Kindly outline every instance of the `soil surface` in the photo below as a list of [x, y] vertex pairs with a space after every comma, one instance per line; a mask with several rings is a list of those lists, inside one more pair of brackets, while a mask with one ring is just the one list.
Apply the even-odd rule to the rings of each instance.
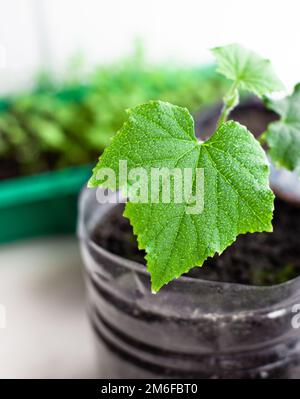
[[[188, 274], [189, 277], [218, 281], [257, 285], [274, 285], [292, 279], [300, 274], [300, 247], [299, 243], [300, 231], [300, 208], [280, 200], [276, 199], [273, 224], [274, 228], [273, 233], [258, 233], [241, 235], [232, 246], [226, 249], [221, 256], [216, 255], [205, 262], [202, 267], [193, 268]], [[145, 264], [145, 252], [138, 249], [137, 242], [128, 219], [122, 217], [123, 207], [120, 203], [94, 232], [93, 239], [96, 243], [113, 253], [137, 262]]]
[[[278, 115], [272, 111], [268, 110], [262, 105], [261, 101], [255, 98], [250, 98], [242, 103], [231, 112], [230, 118], [237, 121], [246, 127], [257, 137], [265, 131], [269, 123], [278, 119]], [[212, 108], [205, 110], [195, 117], [195, 123], [196, 135], [202, 139], [206, 139], [214, 132], [222, 106], [222, 103]]]
[[[274, 233], [260, 233], [241, 235], [232, 246], [226, 249], [221, 256], [216, 255], [205, 262], [202, 267], [193, 268], [187, 275], [190, 277], [218, 281], [255, 285], [271, 285], [281, 283], [300, 275], [300, 207], [283, 201], [277, 198], [275, 202], [275, 209], [273, 223]], [[94, 232], [93, 239], [96, 243], [117, 255], [145, 264], [145, 252], [138, 249], [136, 238], [133, 234], [132, 228], [128, 220], [122, 216], [123, 205], [118, 205]], [[277, 118], [275, 113], [262, 109], [261, 104], [255, 101], [242, 105], [233, 112], [232, 117], [248, 127], [253, 134], [258, 135], [265, 131], [267, 124]], [[196, 121], [196, 128], [202, 138], [208, 137], [214, 128], [217, 118], [218, 106], [216, 109], [209, 112], [200, 121]]]
[[14, 177], [18, 176], [20, 174], [20, 170], [18, 162], [12, 159], [1, 159], [0, 162], [0, 180], [8, 179]]

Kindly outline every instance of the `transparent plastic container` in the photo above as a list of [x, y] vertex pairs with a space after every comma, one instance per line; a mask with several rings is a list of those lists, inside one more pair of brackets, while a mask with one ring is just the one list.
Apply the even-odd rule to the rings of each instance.
[[80, 218], [78, 230], [85, 267], [89, 314], [96, 338], [99, 363], [99, 377], [108, 378], [300, 378], [300, 328], [293, 328], [292, 319], [298, 314], [292, 311], [295, 304], [300, 304], [300, 277], [279, 285], [262, 287], [207, 281], [185, 277], [181, 277], [165, 286], [154, 296], [150, 291], [150, 278], [144, 266], [110, 253], [93, 242], [91, 236], [95, 225], [99, 226], [107, 213], [116, 205], [112, 204], [100, 205], [96, 200], [95, 190], [83, 190], [80, 202]]

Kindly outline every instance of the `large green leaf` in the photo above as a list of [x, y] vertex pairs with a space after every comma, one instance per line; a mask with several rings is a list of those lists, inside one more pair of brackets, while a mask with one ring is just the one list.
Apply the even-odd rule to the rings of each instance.
[[[193, 119], [186, 109], [162, 102], [150, 102], [130, 110], [128, 120], [102, 155], [90, 181], [90, 186], [102, 185], [112, 189], [112, 184], [99, 178], [99, 172], [105, 168], [112, 168], [119, 177], [118, 160], [128, 160], [128, 168], [144, 166], [150, 175], [151, 167], [192, 168], [193, 174], [193, 194], [196, 189], [196, 171], [201, 168], [204, 172], [204, 184], [202, 194], [204, 201], [204, 210], [197, 214], [188, 213], [189, 202], [177, 203], [173, 200], [169, 203], [134, 203], [130, 192], [124, 215], [129, 218], [138, 238], [139, 247], [146, 250], [147, 269], [151, 273], [152, 289], [155, 293], [165, 284], [181, 275], [196, 265], [201, 266], [207, 258], [221, 252], [235, 240], [238, 234], [250, 232], [272, 231], [273, 194], [268, 185], [268, 177], [269, 169], [265, 154], [260, 145], [246, 128], [233, 121], [222, 124], [207, 142], [198, 142], [195, 136]], [[161, 183], [160, 194], [163, 187]]]
[[268, 107], [276, 112], [281, 116], [280, 120], [269, 124], [268, 128], [264, 136], [269, 146], [269, 154], [274, 164], [280, 166], [284, 167], [291, 171], [296, 171], [300, 177], [300, 84], [295, 86], [293, 94], [279, 101], [275, 101], [268, 99], [265, 101], [267, 106]]
[[274, 91], [279, 91], [283, 89], [283, 85], [273, 70], [273, 69], [269, 60], [264, 59], [255, 53], [237, 44], [232, 44], [221, 47], [217, 47], [211, 50], [217, 59], [218, 65], [218, 71], [231, 80], [237, 83], [237, 86], [255, 94], [260, 97]]

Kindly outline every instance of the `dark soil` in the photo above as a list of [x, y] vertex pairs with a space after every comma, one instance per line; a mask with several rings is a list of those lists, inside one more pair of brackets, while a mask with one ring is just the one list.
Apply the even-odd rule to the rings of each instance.
[[[256, 99], [251, 99], [243, 102], [236, 108], [232, 112], [230, 118], [237, 121], [246, 127], [257, 137], [265, 131], [269, 123], [278, 119], [278, 115], [275, 113], [263, 107], [262, 103]], [[213, 108], [209, 108], [201, 113], [200, 116], [195, 118], [196, 134], [203, 139], [207, 139], [214, 131], [219, 117], [222, 105], [220, 104]]]
[[20, 173], [20, 168], [18, 162], [12, 159], [1, 159], [0, 162], [0, 180], [8, 179], [14, 177], [18, 176]]
[[[241, 235], [232, 246], [225, 250], [221, 256], [217, 255], [207, 260], [201, 268], [197, 267], [191, 270], [187, 275], [194, 278], [258, 285], [274, 285], [292, 279], [300, 274], [300, 207], [276, 198], [273, 224], [274, 228], [273, 233], [261, 233]], [[95, 230], [93, 239], [98, 244], [115, 254], [144, 264], [145, 251], [140, 251], [128, 220], [122, 216], [123, 205], [118, 205], [113, 213], [109, 214], [103, 224]], [[257, 136], [264, 132], [268, 123], [277, 119], [277, 115], [263, 108], [261, 103], [255, 100], [250, 100], [238, 107], [232, 114], [232, 118], [247, 126], [250, 131]], [[210, 109], [207, 113], [203, 112], [198, 121], [196, 117], [196, 130], [202, 138], [207, 138], [212, 132], [216, 124], [220, 108], [216, 105], [215, 109]]]
[[[216, 255], [205, 262], [201, 268], [197, 267], [188, 272], [188, 277], [219, 281], [258, 285], [274, 285], [292, 279], [300, 274], [300, 247], [299, 243], [300, 231], [300, 208], [280, 200], [276, 199], [273, 224], [274, 228], [273, 233], [260, 233], [241, 235], [232, 246], [225, 250], [221, 256]], [[113, 253], [137, 262], [145, 263], [144, 257], [145, 252], [138, 249], [137, 242], [128, 219], [122, 217], [123, 205], [117, 205], [116, 209], [112, 212], [94, 232], [93, 240], [98, 244]]]

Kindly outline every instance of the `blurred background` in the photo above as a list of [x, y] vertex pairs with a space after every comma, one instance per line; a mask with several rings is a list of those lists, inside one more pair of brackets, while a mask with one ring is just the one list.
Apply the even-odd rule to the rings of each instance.
[[91, 333], [86, 316], [81, 262], [75, 233], [78, 195], [98, 157], [125, 120], [125, 109], [151, 99], [161, 99], [188, 107], [195, 116], [204, 109], [219, 101], [228, 83], [216, 74], [208, 48], [233, 42], [237, 42], [271, 59], [276, 71], [289, 90], [300, 79], [299, 22], [300, 3], [294, 0], [270, 1], [211, 0], [207, 1], [151, 0], [112, 0], [108, 2], [100, 0], [0, 0], [0, 311], [0, 378], [92, 378], [97, 376]]

